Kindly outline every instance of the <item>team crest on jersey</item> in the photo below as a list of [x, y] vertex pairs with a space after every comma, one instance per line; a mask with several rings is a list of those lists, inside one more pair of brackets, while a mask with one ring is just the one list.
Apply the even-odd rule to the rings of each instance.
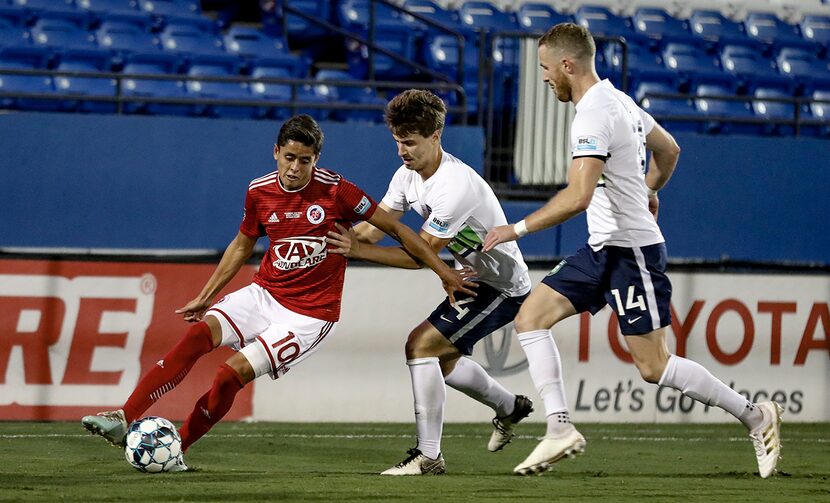
[[301, 236], [299, 237], [287, 238], [278, 240], [274, 242], [272, 249], [275, 259], [271, 264], [276, 268], [280, 270], [291, 270], [301, 268], [309, 268], [317, 265], [323, 262], [327, 256], [327, 244], [324, 237]]
[[309, 222], [316, 225], [322, 222], [325, 217], [325, 213], [322, 207], [318, 205], [314, 204], [307, 209], [306, 215]]
[[370, 208], [371, 204], [369, 200], [366, 196], [363, 196], [361, 200], [358, 204], [354, 209], [355, 213], [361, 215], [365, 214], [368, 210]]

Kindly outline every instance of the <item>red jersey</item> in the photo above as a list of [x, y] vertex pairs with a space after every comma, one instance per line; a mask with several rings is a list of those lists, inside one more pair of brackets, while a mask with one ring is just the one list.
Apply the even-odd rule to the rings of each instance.
[[359, 188], [333, 171], [314, 167], [310, 182], [301, 189], [290, 191], [282, 187], [276, 171], [252, 181], [249, 185], [240, 232], [253, 239], [267, 235], [269, 239], [268, 251], [252, 281], [267, 290], [279, 303], [295, 312], [326, 321], [338, 321], [347, 259], [339, 254], [328, 253], [325, 239], [328, 231], [336, 230], [335, 221], [348, 228], [351, 222], [370, 219], [377, 207], [375, 202]]

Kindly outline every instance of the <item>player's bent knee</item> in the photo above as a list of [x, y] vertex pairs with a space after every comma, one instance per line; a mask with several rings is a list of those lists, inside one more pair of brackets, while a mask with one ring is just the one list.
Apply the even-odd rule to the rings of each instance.
[[238, 374], [243, 383], [247, 384], [255, 379], [256, 375], [253, 367], [245, 355], [241, 352], [237, 352], [226, 361], [226, 364]]

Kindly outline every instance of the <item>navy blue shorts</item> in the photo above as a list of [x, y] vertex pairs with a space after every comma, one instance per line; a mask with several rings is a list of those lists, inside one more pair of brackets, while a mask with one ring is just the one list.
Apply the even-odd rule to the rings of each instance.
[[608, 303], [617, 314], [621, 332], [625, 335], [639, 335], [648, 333], [671, 324], [670, 304], [671, 294], [671, 284], [666, 274], [667, 256], [665, 244], [661, 243], [645, 247], [631, 248], [608, 246], [596, 252], [586, 246], [573, 255], [564, 259], [541, 281], [570, 300], [577, 312], [588, 311], [594, 315]]
[[457, 293], [455, 306], [451, 306], [447, 297], [426, 319], [442, 334], [463, 354], [468, 355], [472, 354], [473, 346], [483, 338], [513, 321], [527, 295], [511, 297], [480, 281], [476, 290], [477, 296], [473, 297]]

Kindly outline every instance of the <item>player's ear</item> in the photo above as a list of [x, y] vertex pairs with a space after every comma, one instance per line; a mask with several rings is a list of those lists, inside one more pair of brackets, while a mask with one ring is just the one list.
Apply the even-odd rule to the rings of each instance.
[[279, 152], [280, 148], [278, 144], [275, 144], [274, 146], [273, 155], [275, 160], [278, 160]]

